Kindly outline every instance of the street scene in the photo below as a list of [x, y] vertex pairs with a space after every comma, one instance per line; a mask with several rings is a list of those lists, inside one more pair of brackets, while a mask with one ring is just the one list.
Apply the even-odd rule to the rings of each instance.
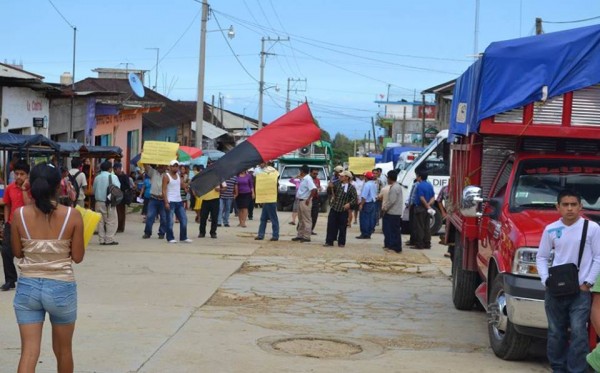
[[[290, 211], [279, 214], [284, 227], [279, 242], [254, 241], [258, 222], [250, 220], [247, 228], [218, 228], [219, 239], [194, 239], [194, 243], [169, 245], [157, 238], [141, 240], [142, 218], [138, 213], [128, 213], [126, 232], [117, 234], [119, 246], [99, 246], [95, 236], [86, 251], [86, 259], [75, 267], [78, 284], [79, 312], [74, 339], [74, 354], [77, 372], [263, 372], [267, 371], [308, 372], [366, 371], [421, 372], [431, 371], [492, 372], [498, 371], [547, 372], [549, 368], [540, 345], [535, 345], [525, 362], [509, 362], [498, 359], [489, 348], [485, 313], [476, 309], [468, 312], [455, 310], [451, 301], [450, 260], [444, 257], [445, 246], [434, 244], [431, 250], [405, 250], [401, 255], [382, 251], [382, 234], [377, 232], [367, 244], [354, 238], [358, 230], [353, 226], [346, 249], [322, 247], [325, 219], [321, 216], [313, 243], [292, 243], [295, 230], [288, 222], [291, 218]], [[3, 371], [15, 371], [19, 356], [19, 337], [12, 307], [13, 292], [2, 292], [0, 300], [0, 365]], [[50, 336], [43, 340], [38, 372], [55, 372]], [[197, 233], [197, 225], [190, 225], [190, 231]]]
[[0, 372], [474, 372], [600, 372], [600, 29], [600, 2], [545, 0], [389, 2], [233, 0], [127, 1], [22, 0], [1, 2], [0, 73]]

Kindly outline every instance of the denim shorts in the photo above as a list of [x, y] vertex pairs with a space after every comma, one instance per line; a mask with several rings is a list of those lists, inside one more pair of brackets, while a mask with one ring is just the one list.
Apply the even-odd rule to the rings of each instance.
[[13, 304], [18, 324], [44, 323], [46, 311], [52, 324], [70, 324], [75, 323], [77, 316], [77, 286], [75, 282], [62, 281], [42, 278], [34, 278], [20, 277], [17, 284], [16, 292]]

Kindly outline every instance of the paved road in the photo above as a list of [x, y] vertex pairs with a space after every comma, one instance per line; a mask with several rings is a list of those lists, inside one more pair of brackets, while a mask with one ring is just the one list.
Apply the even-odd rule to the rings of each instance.
[[[282, 233], [280, 242], [256, 241], [252, 238], [259, 222], [250, 220], [248, 228], [219, 228], [218, 239], [197, 239], [197, 224], [189, 224], [193, 244], [168, 244], [155, 238], [143, 240], [141, 217], [129, 213], [126, 232], [116, 236], [121, 245], [108, 247], [91, 244], [82, 263], [76, 266], [79, 292], [79, 315], [74, 342], [76, 372], [444, 372], [548, 372], [548, 364], [538, 350], [525, 362], [505, 362], [495, 357], [488, 346], [485, 316], [483, 312], [458, 312], [451, 306], [449, 278], [450, 261], [442, 256], [446, 248], [439, 245], [424, 251], [405, 249], [402, 255], [381, 251], [382, 235], [377, 233], [368, 241], [354, 239], [359, 229], [354, 225], [348, 234], [349, 240], [345, 249], [322, 247], [326, 217], [322, 214], [312, 243], [290, 242], [295, 228], [288, 224], [290, 213], [280, 213]], [[20, 342], [13, 312], [12, 292], [0, 293], [0, 372], [16, 371]], [[38, 373], [55, 371], [47, 324]]]

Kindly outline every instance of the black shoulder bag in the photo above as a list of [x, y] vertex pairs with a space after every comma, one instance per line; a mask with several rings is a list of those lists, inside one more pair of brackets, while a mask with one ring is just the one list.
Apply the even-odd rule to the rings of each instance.
[[551, 295], [555, 297], [571, 296], [579, 293], [580, 289], [578, 274], [578, 272], [584, 249], [589, 221], [585, 219], [580, 243], [579, 256], [577, 266], [573, 263], [569, 263], [551, 267], [549, 269], [549, 276], [546, 282], [546, 286]]

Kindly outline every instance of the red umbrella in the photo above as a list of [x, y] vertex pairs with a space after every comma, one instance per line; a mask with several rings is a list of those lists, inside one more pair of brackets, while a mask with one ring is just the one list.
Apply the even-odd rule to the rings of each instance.
[[179, 146], [178, 153], [178, 160], [181, 161], [188, 161], [192, 159], [196, 158], [202, 155], [202, 150], [198, 148], [186, 146]]

